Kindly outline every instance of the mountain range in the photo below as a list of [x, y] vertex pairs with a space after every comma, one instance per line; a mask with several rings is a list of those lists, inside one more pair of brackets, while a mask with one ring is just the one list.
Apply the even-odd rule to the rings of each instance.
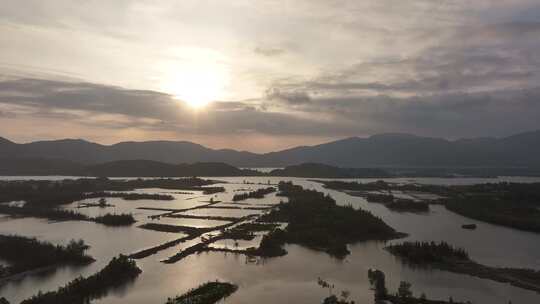
[[462, 139], [453, 141], [440, 138], [423, 137], [407, 134], [381, 134], [363, 138], [353, 137], [313, 146], [301, 146], [280, 151], [260, 154], [229, 149], [211, 149], [195, 143], [183, 141], [165, 141], [123, 142], [111, 145], [103, 145], [79, 139], [72, 139], [41, 141], [19, 144], [0, 137], [0, 157], [4, 166], [18, 164], [17, 166], [33, 166], [44, 160], [64, 166], [93, 165], [109, 162], [131, 160], [142, 160], [160, 162], [170, 164], [188, 164], [202, 162], [220, 162], [239, 167], [281, 167], [303, 163], [317, 163], [350, 168], [386, 167], [390, 168], [425, 167], [517, 167], [536, 168], [540, 167], [540, 130], [499, 138], [486, 138]]

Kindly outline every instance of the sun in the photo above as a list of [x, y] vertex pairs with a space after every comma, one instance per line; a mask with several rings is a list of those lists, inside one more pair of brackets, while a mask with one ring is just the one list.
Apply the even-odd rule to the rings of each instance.
[[195, 109], [199, 109], [203, 108], [213, 101], [222, 98], [227, 81], [226, 73], [218, 65], [204, 64], [193, 64], [176, 68], [168, 73], [164, 86], [164, 90], [172, 95], [177, 99], [185, 103], [189, 106]]

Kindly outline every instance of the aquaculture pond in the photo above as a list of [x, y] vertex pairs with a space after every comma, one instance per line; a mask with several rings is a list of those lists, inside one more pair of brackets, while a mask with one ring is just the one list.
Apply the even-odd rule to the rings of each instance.
[[[374, 303], [367, 275], [368, 268], [376, 268], [385, 272], [388, 290], [397, 290], [401, 280], [409, 281], [416, 296], [423, 292], [431, 299], [470, 301], [474, 303], [540, 303], [540, 294], [506, 284], [445, 271], [414, 268], [406, 265], [382, 248], [386, 245], [406, 241], [445, 241], [455, 246], [465, 248], [472, 259], [483, 265], [540, 269], [540, 234], [516, 230], [463, 217], [447, 210], [442, 205], [431, 205], [428, 213], [394, 212], [381, 204], [369, 203], [363, 198], [324, 188], [320, 183], [308, 179], [255, 177], [214, 177], [223, 182], [212, 186], [224, 186], [225, 192], [206, 195], [199, 191], [188, 191], [164, 189], [135, 189], [132, 193], [155, 193], [172, 195], [174, 200], [127, 200], [120, 198], [106, 198], [108, 207], [80, 207], [84, 204], [96, 203], [99, 199], [88, 199], [61, 207], [94, 216], [110, 213], [133, 213], [137, 223], [126, 227], [109, 227], [91, 222], [77, 221], [54, 222], [33, 218], [13, 218], [0, 215], [0, 234], [15, 234], [32, 237], [58, 244], [65, 244], [72, 239], [84, 239], [91, 247], [88, 251], [97, 261], [86, 266], [55, 268], [0, 285], [0, 296], [15, 304], [41, 291], [54, 290], [80, 275], [89, 276], [99, 271], [115, 256], [121, 253], [131, 254], [176, 240], [185, 239], [135, 261], [143, 271], [133, 282], [112, 290], [92, 303], [165, 303], [168, 298], [177, 296], [206, 282], [217, 280], [237, 284], [238, 290], [225, 299], [223, 303], [297, 303], [304, 304], [321, 303], [329, 291], [318, 286], [317, 281], [319, 277], [335, 285], [336, 291], [347, 290], [351, 292], [350, 298], [358, 303]], [[265, 208], [288, 200], [272, 192], [261, 199], [251, 198], [237, 202], [232, 201], [233, 195], [276, 185], [280, 181], [290, 181], [307, 189], [313, 189], [329, 194], [341, 205], [348, 205], [370, 211], [396, 230], [409, 234], [404, 238], [386, 242], [369, 241], [348, 245], [350, 254], [343, 259], [336, 259], [325, 253], [296, 245], [285, 245], [288, 255], [272, 258], [251, 258], [241, 253], [209, 251], [191, 255], [172, 263], [162, 262], [182, 251], [216, 235], [214, 229], [248, 220], [266, 212]], [[385, 180], [398, 183], [445, 184], [469, 184], [500, 181], [539, 182], [534, 178], [511, 178], [489, 179], [467, 178], [402, 178]], [[209, 246], [218, 249], [245, 249], [259, 244], [263, 233], [257, 232], [252, 240], [219, 239]], [[169, 227], [189, 227], [203, 229], [200, 236], [190, 238], [191, 230], [173, 233], [139, 228], [146, 223], [160, 224]], [[461, 229], [462, 224], [477, 224], [477, 230]], [[356, 179], [362, 183], [373, 179]], [[7, 177], [4, 179], [23, 179], [20, 177]], [[167, 216], [171, 212], [180, 217]], [[411, 194], [401, 193], [405, 197]]]

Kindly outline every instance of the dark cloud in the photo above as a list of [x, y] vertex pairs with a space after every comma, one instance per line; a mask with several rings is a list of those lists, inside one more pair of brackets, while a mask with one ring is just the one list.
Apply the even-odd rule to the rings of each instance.
[[384, 132], [399, 131], [432, 136], [442, 136], [451, 138], [492, 135], [496, 136], [507, 135], [527, 130], [540, 129], [540, 121], [536, 118], [540, 116], [540, 88], [532, 88], [524, 90], [515, 90], [474, 93], [464, 93], [397, 98], [387, 96], [314, 99], [306, 111], [325, 113], [333, 116], [337, 123], [349, 121], [354, 123], [357, 132], [363, 134], [367, 131]]
[[169, 95], [153, 91], [129, 90], [117, 87], [88, 83], [78, 83], [37, 79], [19, 79], [0, 82], [0, 102], [5, 103], [34, 107], [42, 109], [57, 109], [80, 110], [113, 114], [121, 114], [131, 116], [164, 119], [175, 119], [181, 109], [181, 104], [175, 100]]
[[265, 93], [266, 99], [275, 101], [282, 102], [289, 104], [294, 105], [309, 103], [311, 99], [309, 95], [303, 91], [283, 91], [278, 88], [269, 88]]
[[[69, 121], [85, 126], [106, 129], [120, 129], [125, 128], [155, 131], [168, 131], [183, 134], [216, 135], [223, 136], [246, 133], [280, 136], [348, 136], [397, 131], [433, 136], [459, 137], [493, 135], [506, 135], [520, 131], [540, 128], [540, 89], [504, 90], [476, 93], [437, 94], [402, 98], [382, 95], [368, 97], [364, 96], [342, 96], [307, 98], [302, 93], [286, 94], [274, 90], [267, 95], [273, 98], [279, 98], [280, 111], [270, 111], [252, 102], [215, 102], [197, 114], [168, 95], [156, 92], [132, 90], [88, 83], [77, 83], [32, 79], [22, 79], [0, 82], [0, 103], [3, 107], [22, 106], [33, 110], [26, 116], [57, 121]], [[293, 111], [287, 111], [289, 105]], [[268, 100], [273, 105], [276, 101]]]
[[[27, 116], [60, 120], [68, 120], [85, 125], [108, 126], [115, 128], [137, 128], [151, 130], [163, 130], [195, 134], [230, 134], [236, 132], [247, 132], [282, 135], [299, 134], [312, 134], [314, 129], [324, 126], [326, 134], [335, 133], [341, 126], [333, 126], [333, 122], [320, 122], [316, 120], [287, 113], [267, 112], [262, 108], [246, 102], [215, 102], [199, 113], [194, 114], [192, 110], [181, 102], [166, 94], [150, 91], [128, 90], [122, 88], [89, 83], [76, 83], [36, 79], [19, 79], [0, 82], [0, 104], [22, 106], [33, 110]], [[123, 117], [96, 119], [97, 115], [120, 115]]]

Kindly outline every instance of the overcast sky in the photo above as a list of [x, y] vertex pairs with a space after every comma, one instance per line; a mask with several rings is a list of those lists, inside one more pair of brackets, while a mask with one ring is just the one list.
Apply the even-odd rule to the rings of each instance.
[[375, 0], [367, 1], [311, 0], [277, 1], [264, 0], [222, 1], [187, 0], [173, 1], [3, 0], [0, 5], [0, 135], [16, 142], [26, 142], [40, 139], [81, 138], [102, 143], [136, 140], [187, 140], [218, 148], [233, 148], [260, 152], [328, 141], [351, 136], [367, 136], [378, 133], [399, 132], [453, 139], [464, 137], [504, 136], [540, 128], [540, 2], [536, 0]]

